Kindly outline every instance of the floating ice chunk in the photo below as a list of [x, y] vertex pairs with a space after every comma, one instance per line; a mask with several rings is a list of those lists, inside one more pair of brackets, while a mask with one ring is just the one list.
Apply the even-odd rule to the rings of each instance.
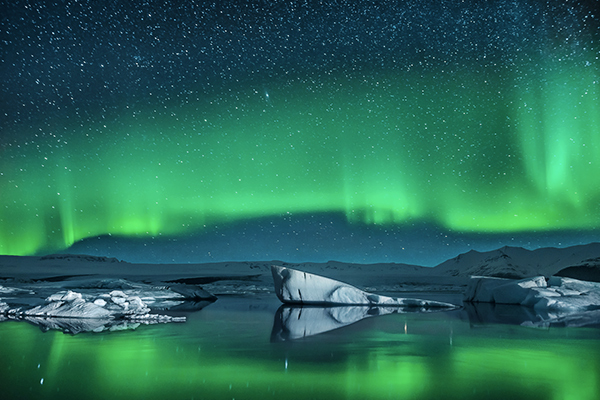
[[109, 295], [114, 299], [123, 298], [127, 298], [127, 295], [122, 291], [118, 290], [114, 290], [109, 293]]
[[107, 319], [118, 318], [126, 316], [134, 316], [147, 315], [150, 310], [142, 300], [137, 296], [128, 296], [120, 291], [112, 291], [108, 297], [105, 295], [100, 296], [92, 301], [86, 301], [80, 293], [70, 291], [54, 293], [46, 299], [47, 304], [35, 307], [22, 313], [26, 316], [58, 317], [67, 318], [80, 318], [87, 319], [92, 318]]
[[[51, 285], [27, 284], [28, 288], [33, 287], [36, 291], [0, 286], [0, 322], [4, 320], [26, 320], [39, 326], [42, 330], [59, 329], [66, 333], [95, 332], [110, 330], [129, 329], [140, 324], [150, 324], [185, 321], [186, 317], [174, 317], [151, 313], [150, 303], [155, 310], [183, 305], [197, 311], [217, 298], [196, 285], [172, 285], [172, 288], [163, 284], [159, 286], [122, 280], [113, 285], [109, 279], [102, 280], [100, 285], [98, 279], [86, 278], [81, 282], [72, 280]], [[83, 288], [77, 290], [79, 282]], [[198, 303], [200, 299], [210, 300]]]
[[284, 303], [322, 305], [332, 304], [343, 305], [361, 305], [403, 307], [438, 308], [457, 308], [452, 304], [428, 300], [400, 298], [394, 298], [368, 293], [345, 283], [317, 275], [279, 266], [272, 266], [271, 270], [273, 276], [276, 295]]
[[99, 298], [95, 300], [94, 299], [94, 304], [99, 305], [97, 306], [104, 307], [106, 305], [106, 301], [104, 300], [105, 299]]
[[7, 303], [4, 302], [0, 300], [0, 315], [8, 312], [10, 308]]
[[552, 277], [546, 282], [545, 277], [538, 277], [516, 280], [486, 277], [472, 277], [465, 294], [465, 302], [489, 302], [503, 304], [518, 304], [540, 310], [570, 312], [596, 309], [600, 308], [600, 283], [581, 281], [572, 278]]

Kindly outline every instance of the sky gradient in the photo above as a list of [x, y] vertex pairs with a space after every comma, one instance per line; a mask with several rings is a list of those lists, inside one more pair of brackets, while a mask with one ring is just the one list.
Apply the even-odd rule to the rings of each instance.
[[415, 2], [382, 6], [365, 2], [255, 2], [243, 6], [230, 2], [134, 2], [105, 4], [90, 1], [52, 2], [2, 2], [0, 86], [0, 254], [25, 255], [74, 250], [140, 261], [197, 261], [247, 259], [328, 260], [367, 262], [393, 261], [434, 264], [453, 252], [506, 244], [559, 246], [597, 240], [600, 223], [600, 76], [598, 15], [592, 3], [555, 1]]

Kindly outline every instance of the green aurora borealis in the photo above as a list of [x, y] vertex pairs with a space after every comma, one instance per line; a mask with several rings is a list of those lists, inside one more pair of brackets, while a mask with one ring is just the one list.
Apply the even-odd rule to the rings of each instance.
[[265, 85], [242, 84], [222, 89], [219, 93], [191, 96], [184, 102], [149, 103], [145, 106], [120, 104], [119, 111], [100, 109], [84, 117], [76, 112], [38, 125], [18, 126], [22, 138], [3, 144], [0, 162], [0, 254], [24, 255], [67, 248], [78, 240], [105, 234], [135, 236], [190, 235], [217, 221], [232, 221], [290, 213], [341, 212], [353, 223], [401, 225], [415, 221], [428, 221], [457, 232], [513, 232], [570, 229], [594, 229], [600, 226], [600, 73], [595, 52], [564, 58], [550, 57], [510, 66], [481, 67], [473, 62], [470, 68], [445, 70], [443, 64], [427, 70], [377, 71], [277, 79]]

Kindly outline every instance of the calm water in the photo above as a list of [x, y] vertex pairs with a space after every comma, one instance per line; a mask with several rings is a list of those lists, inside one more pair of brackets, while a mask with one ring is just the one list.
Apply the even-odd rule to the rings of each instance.
[[188, 315], [188, 323], [142, 326], [134, 331], [93, 334], [68, 335], [54, 331], [43, 333], [36, 327], [23, 322], [5, 322], [0, 324], [0, 399], [78, 398], [85, 399], [329, 399], [598, 399], [600, 395], [600, 330], [591, 328], [561, 328], [539, 329], [503, 324], [472, 323], [465, 312], [422, 314], [393, 314], [368, 318], [343, 328], [298, 340], [275, 342], [271, 340], [274, 322], [279, 303], [269, 295], [262, 298], [223, 297], [203, 310]]

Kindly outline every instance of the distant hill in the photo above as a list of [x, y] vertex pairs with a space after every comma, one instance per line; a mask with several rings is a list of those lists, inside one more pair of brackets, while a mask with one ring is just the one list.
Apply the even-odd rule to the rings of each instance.
[[119, 262], [121, 261], [113, 257], [95, 256], [76, 254], [51, 254], [39, 258], [39, 261], [60, 260], [82, 262], [80, 261], [91, 262], [108, 262], [112, 263]]
[[435, 267], [432, 273], [437, 275], [456, 276], [464, 276], [479, 275], [512, 278], [521, 278], [538, 275], [549, 276], [556, 275], [572, 277], [578, 279], [600, 281], [600, 243], [591, 243], [586, 245], [581, 245], [563, 248], [542, 248], [534, 250], [529, 250], [519, 247], [512, 247], [506, 246], [496, 250], [485, 252], [480, 252], [473, 250], [446, 261]]
[[422, 275], [422, 271], [432, 269], [413, 265], [389, 263], [383, 264], [351, 264], [334, 261], [323, 263], [289, 263], [281, 261], [239, 261], [193, 264], [144, 264], [130, 263], [113, 258], [99, 256], [64, 254], [55, 254], [46, 256], [0, 256], [0, 280], [4, 278], [35, 279], [53, 280], [68, 279], [78, 276], [89, 276], [93, 275], [110, 278], [125, 278], [139, 280], [158, 281], [156, 280], [173, 281], [206, 282], [237, 279], [259, 281], [271, 284], [271, 265], [280, 265], [343, 280], [356, 285], [372, 285], [382, 281], [387, 282], [399, 276]]
[[555, 275], [572, 277], [578, 279], [600, 282], [600, 242], [565, 248], [542, 248], [534, 250], [508, 246], [486, 252], [470, 251], [448, 260], [433, 268], [396, 263], [364, 264], [353, 264], [334, 261], [323, 263], [289, 263], [281, 261], [240, 261], [197, 264], [134, 264], [108, 257], [66, 254], [52, 255], [40, 257], [30, 256], [0, 256], [0, 279], [9, 277], [28, 279], [36, 278], [57, 279], [68, 276], [87, 275], [99, 275], [110, 277], [155, 280], [210, 278], [214, 280], [228, 280], [236, 278], [267, 282], [271, 282], [270, 265], [278, 265], [326, 276], [360, 286], [375, 286], [399, 284], [407, 285], [412, 282], [465, 283], [469, 276], [480, 275], [519, 279], [539, 275], [548, 276]]

